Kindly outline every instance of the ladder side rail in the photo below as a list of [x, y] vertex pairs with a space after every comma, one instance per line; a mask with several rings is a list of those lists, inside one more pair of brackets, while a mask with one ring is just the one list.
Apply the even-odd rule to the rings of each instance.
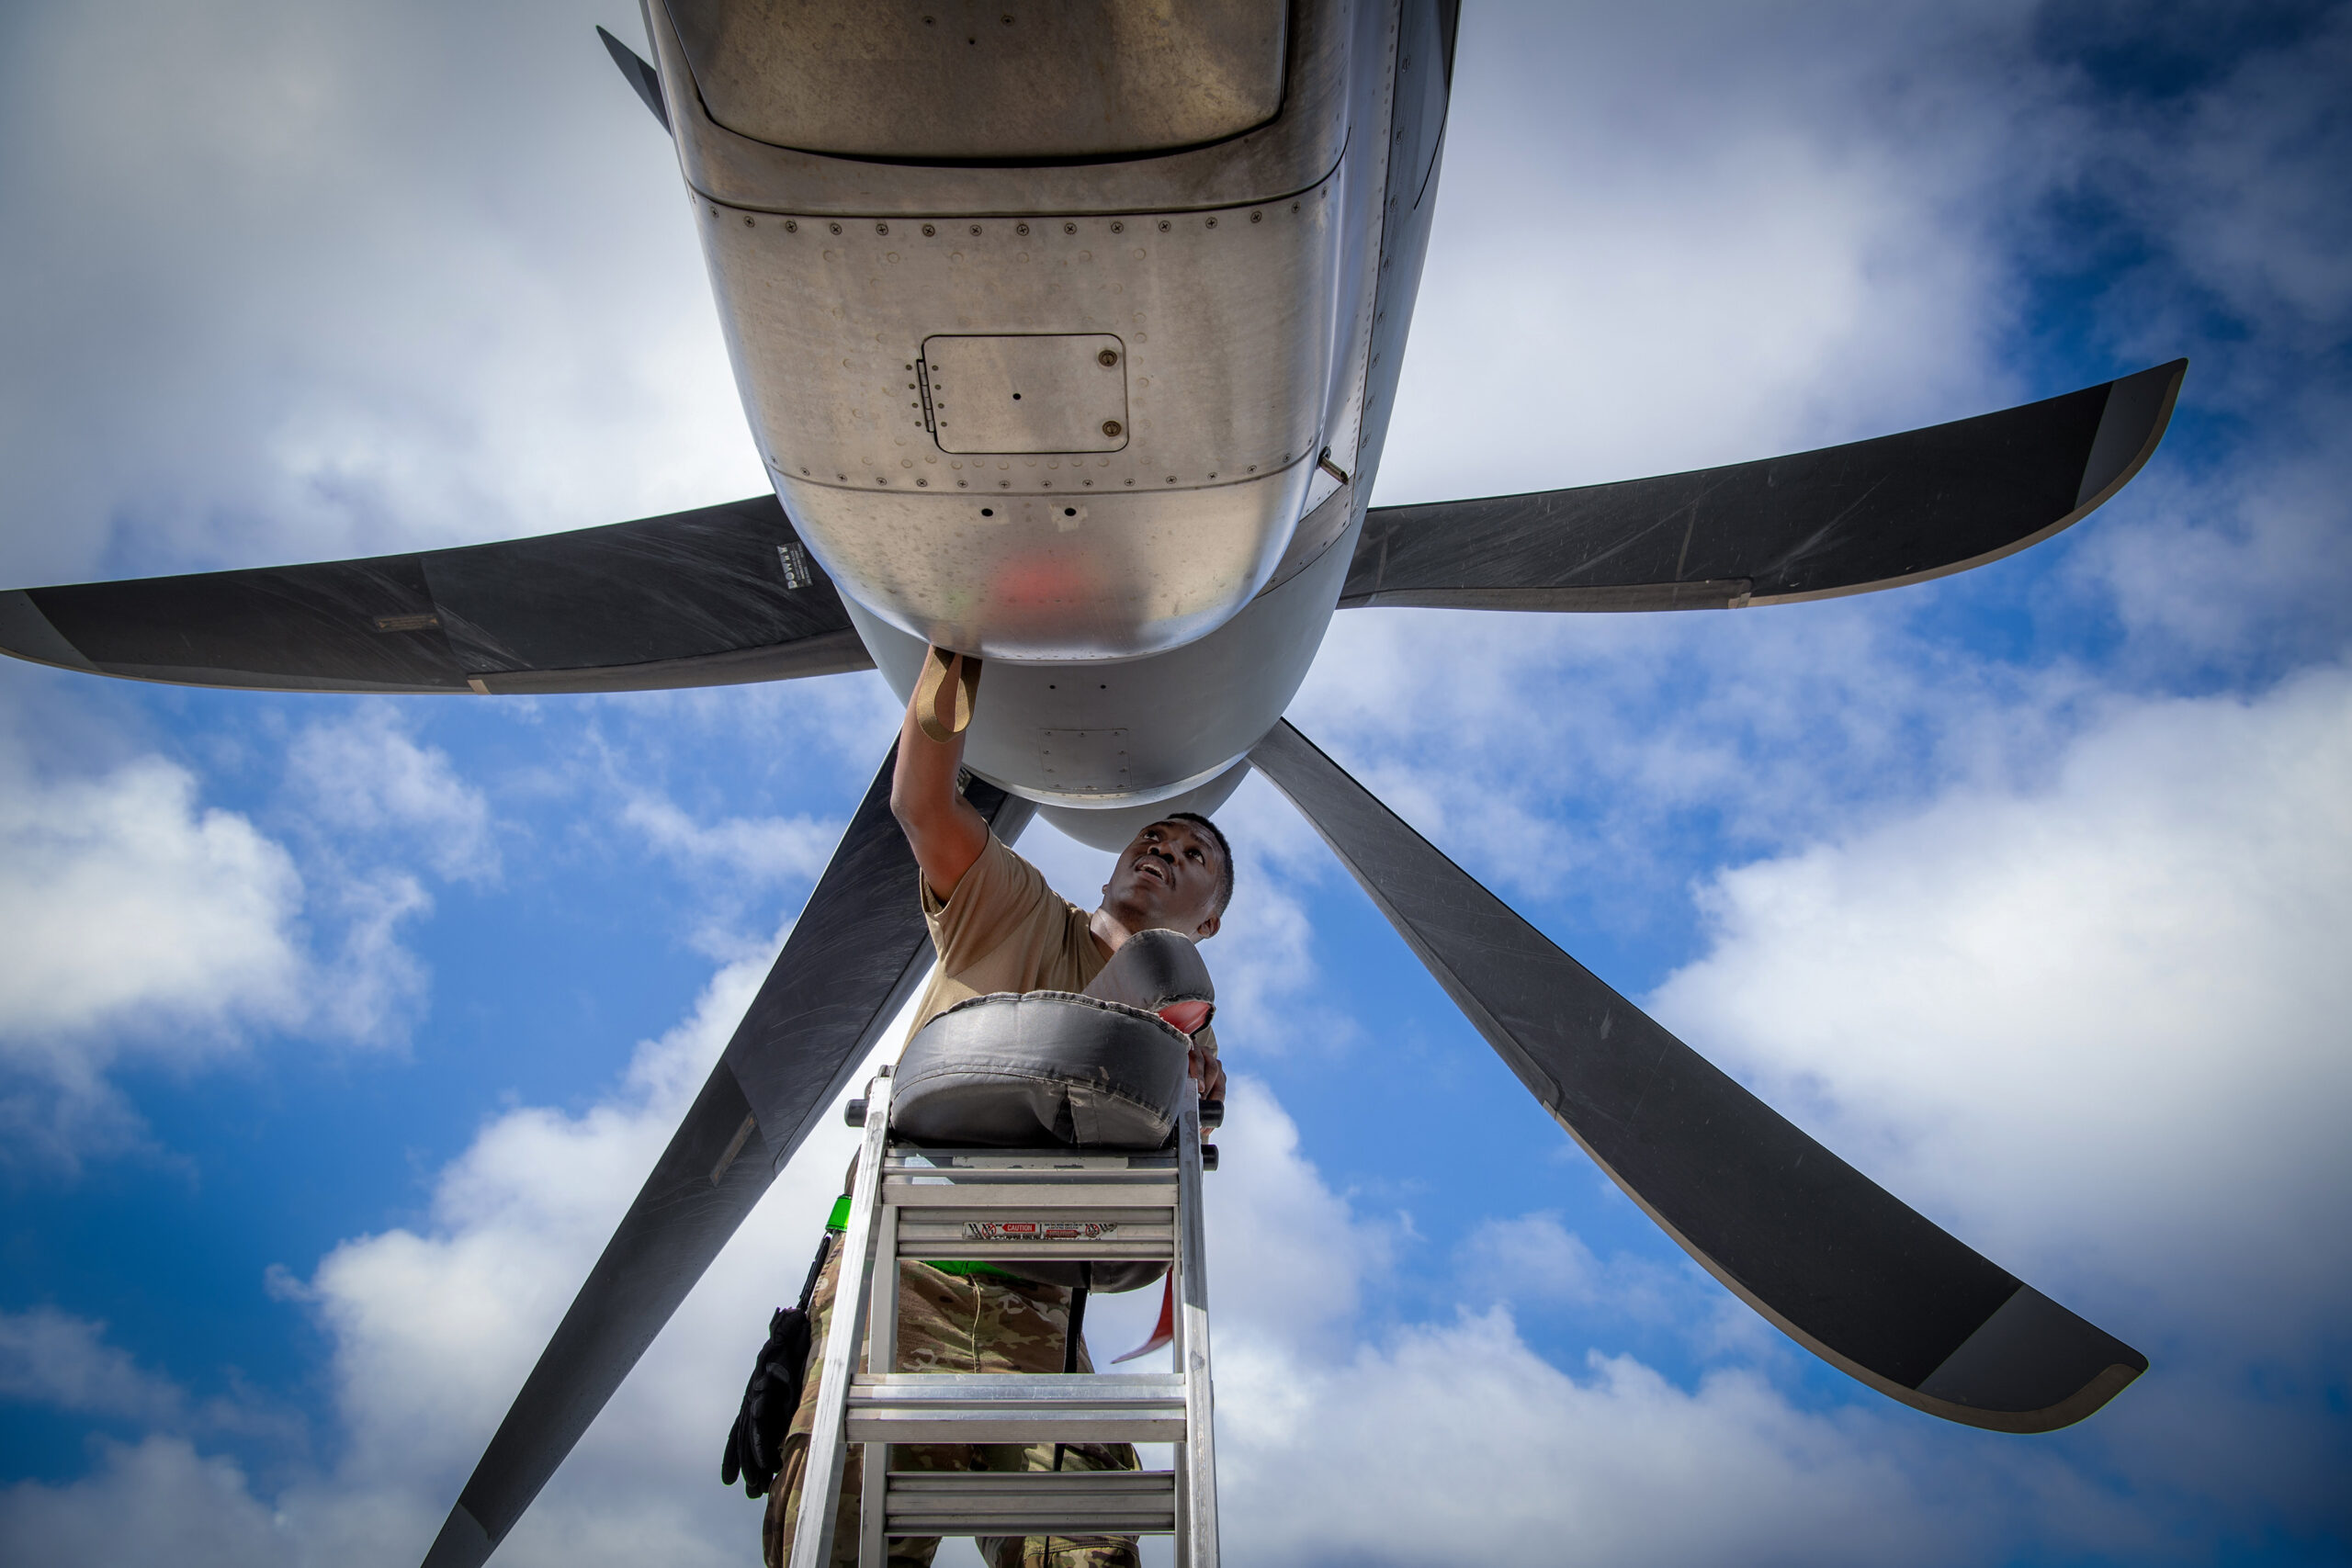
[[869, 1303], [877, 1202], [887, 1141], [891, 1085], [888, 1066], [884, 1066], [870, 1089], [865, 1133], [837, 1275], [835, 1299], [820, 1371], [819, 1397], [804, 1474], [799, 1513], [787, 1568], [825, 1568], [833, 1552], [837, 1503], [844, 1473], [847, 1450], [847, 1404]]
[[[890, 1183], [885, 1181], [880, 1191], [872, 1268], [875, 1279], [874, 1299], [869, 1311], [867, 1365], [869, 1374], [896, 1372], [900, 1272], [899, 1267], [901, 1209], [888, 1200]], [[860, 1568], [887, 1568], [887, 1487], [892, 1444], [886, 1440], [864, 1443], [862, 1452], [861, 1528], [858, 1558]]]
[[1183, 1380], [1186, 1429], [1177, 1455], [1177, 1552], [1179, 1568], [1216, 1568], [1219, 1558], [1214, 1438], [1200, 1108], [1197, 1089], [1188, 1080], [1180, 1103], [1177, 1274], [1173, 1348]]

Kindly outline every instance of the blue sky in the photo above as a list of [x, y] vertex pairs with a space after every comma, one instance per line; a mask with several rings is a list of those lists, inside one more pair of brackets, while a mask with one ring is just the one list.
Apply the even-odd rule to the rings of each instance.
[[[1743, 459], [1960, 417], [2188, 355], [2192, 369], [2165, 448], [2124, 496], [2060, 539], [1967, 577], [1857, 601], [1683, 617], [1343, 614], [1293, 714], [1305, 730], [1569, 950], [1907, 1201], [2151, 1356], [2155, 1371], [2082, 1427], [2026, 1440], [1946, 1427], [1845, 1382], [1737, 1306], [1618, 1197], [1518, 1088], [1283, 803], [1254, 780], [1222, 815], [1243, 859], [1237, 910], [1210, 950], [1237, 1089], [1215, 1219], [1226, 1548], [1238, 1563], [2324, 1562], [2352, 1555], [2352, 1241], [2346, 1017], [2352, 1017], [2352, 599], [2350, 6], [1893, 4], [1465, 8], [1439, 220], [1378, 500], [1392, 502], [1574, 484]], [[180, 691], [0, 669], [0, 1556], [16, 1562], [413, 1563], [795, 915], [894, 722], [876, 677], [613, 698], [372, 701]], [[356, 555], [588, 525], [760, 491], [666, 141], [601, 55], [591, 24], [637, 36], [630, 8], [28, 3], [0, 17], [0, 581], [17, 585]], [[752, 1561], [757, 1508], [716, 1483], [718, 1443], [769, 1306], [797, 1287], [847, 1140], [837, 1128], [790, 1169], [499, 1557], [508, 1563]], [[1103, 861], [1039, 827], [1023, 846], [1083, 901]], [[1140, 1333], [1148, 1302], [1101, 1305], [1097, 1344]]]

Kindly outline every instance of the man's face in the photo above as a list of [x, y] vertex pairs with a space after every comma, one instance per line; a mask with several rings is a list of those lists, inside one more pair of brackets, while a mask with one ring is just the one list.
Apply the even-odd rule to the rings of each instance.
[[1215, 909], [1225, 866], [1216, 841], [1191, 822], [1170, 820], [1153, 823], [1141, 831], [1124, 852], [1103, 890], [1106, 908], [1139, 918], [1140, 924], [1204, 938], [1214, 934], [1221, 921]]

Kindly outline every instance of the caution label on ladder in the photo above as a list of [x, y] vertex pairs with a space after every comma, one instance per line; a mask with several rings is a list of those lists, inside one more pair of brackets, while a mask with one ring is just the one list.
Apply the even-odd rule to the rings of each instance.
[[1041, 1223], [1024, 1222], [967, 1221], [964, 1227], [968, 1239], [978, 1241], [1018, 1242], [1080, 1240], [1097, 1240], [1113, 1235], [1120, 1227], [1117, 1222]]

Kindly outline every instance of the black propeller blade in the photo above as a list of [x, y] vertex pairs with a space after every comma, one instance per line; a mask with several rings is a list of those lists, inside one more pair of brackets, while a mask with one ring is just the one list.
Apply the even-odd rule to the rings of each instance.
[[1626, 1193], [1709, 1271], [1784, 1332], [1849, 1373], [1911, 1406], [1960, 1423], [2013, 1433], [2046, 1431], [2083, 1419], [2147, 1368], [2145, 1358], [1985, 1259], [1851, 1168], [1591, 975], [1411, 829], [1285, 721], [1250, 752], [1251, 762], [1299, 807], [1462, 1010], [1528, 1088]]
[[540, 693], [635, 691], [812, 676], [872, 667], [836, 591], [797, 536], [774, 495], [591, 529], [412, 555], [0, 592], [0, 651], [64, 668], [172, 683], [298, 691]]
[[662, 92], [659, 75], [655, 68], [603, 27], [597, 26], [596, 32], [616, 65], [666, 131], [672, 129]]
[[[926, 971], [931, 954], [917, 899], [917, 866], [888, 805], [895, 748], [871, 785], [775, 964], [716, 1066], [516, 1397], [425, 1558], [426, 1568], [479, 1568], [512, 1528], [767, 1188]], [[1007, 842], [1016, 838], [1035, 808], [977, 780], [966, 795]]]
[[1370, 511], [1339, 604], [1343, 607], [1387, 605], [1533, 611], [1634, 611], [1713, 608], [1838, 596], [1915, 582], [1988, 563], [2060, 531], [2104, 502], [2138, 471], [2163, 435], [2188, 364], [2183, 359], [2073, 393], [1988, 415], [1839, 446], [1719, 468], [1567, 490]]

